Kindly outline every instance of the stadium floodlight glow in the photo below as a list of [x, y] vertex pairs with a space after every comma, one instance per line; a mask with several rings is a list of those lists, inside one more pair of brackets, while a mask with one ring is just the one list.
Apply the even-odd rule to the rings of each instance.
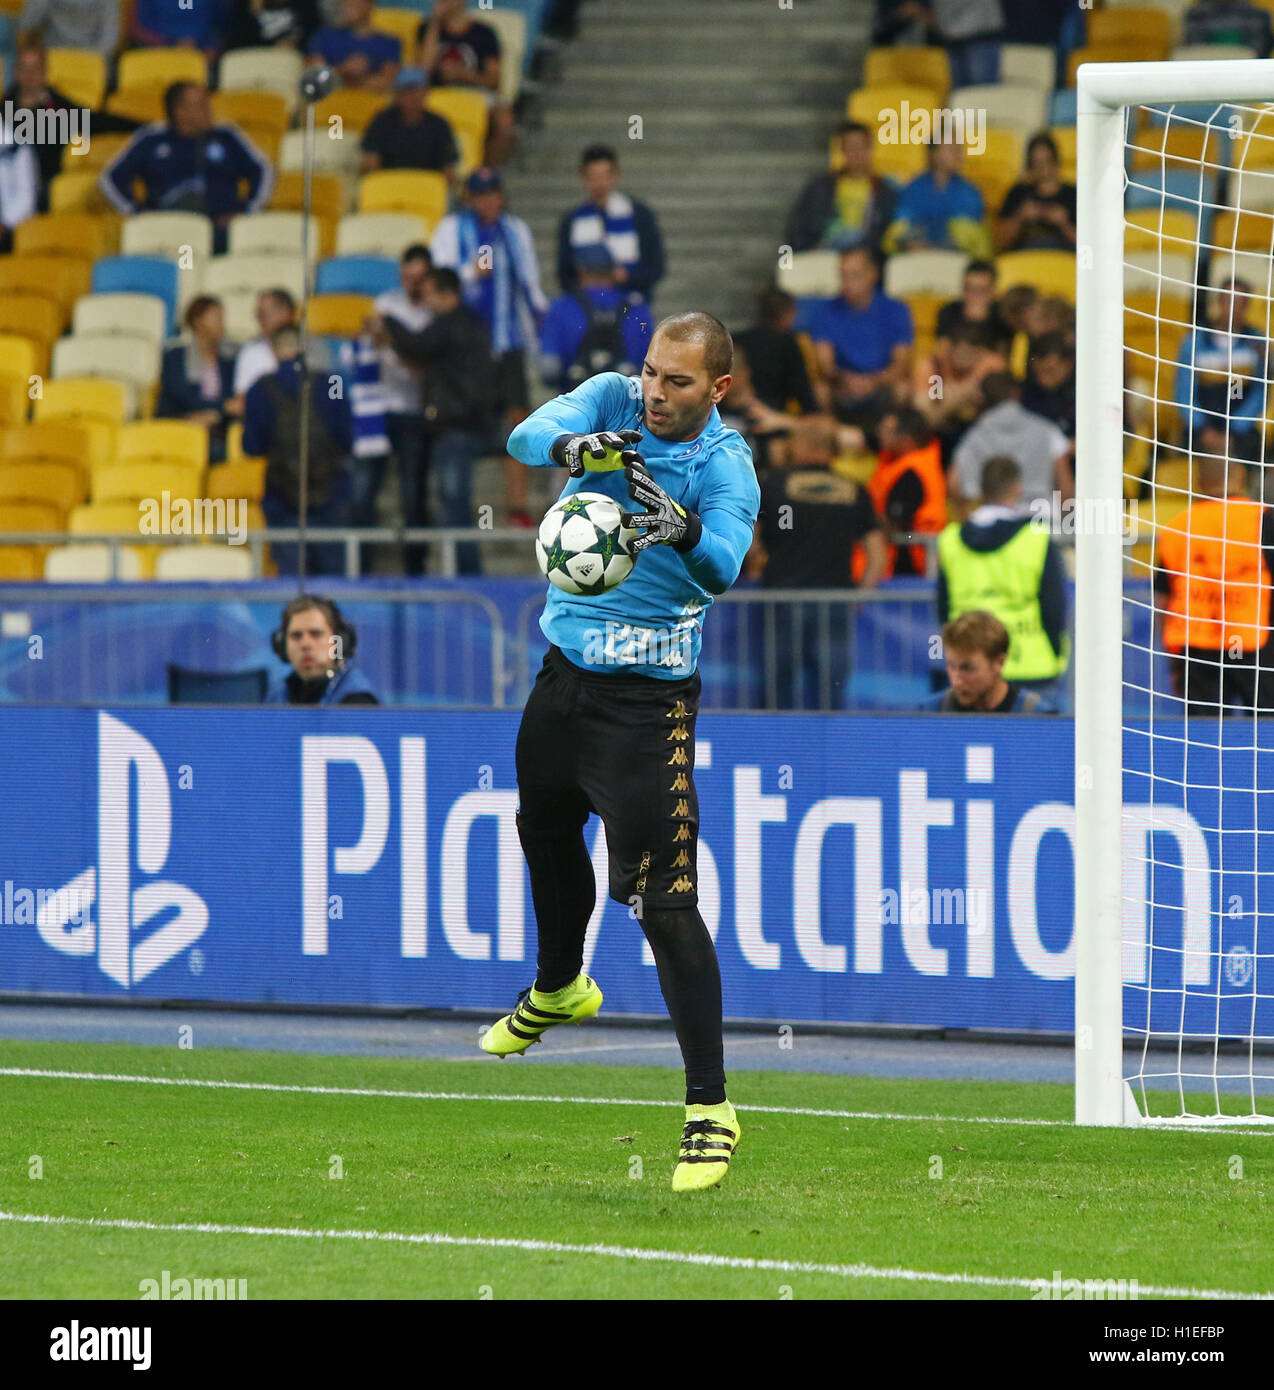
[[[1274, 899], [1274, 752], [1274, 717], [1218, 718], [1171, 701], [1161, 684], [1166, 657], [1149, 582], [1152, 561], [1144, 538], [1128, 552], [1122, 528], [1096, 525], [1077, 529], [1075, 628], [1075, 1122], [1096, 1125], [1274, 1121], [1274, 1058], [1259, 1051], [1274, 1042], [1274, 945], [1262, 943], [1261, 890]], [[1077, 75], [1076, 486], [1090, 516], [1120, 514], [1125, 506], [1125, 449], [1160, 466], [1176, 447], [1160, 436], [1160, 421], [1171, 413], [1177, 370], [1195, 379], [1193, 326], [1204, 323], [1207, 284], [1218, 284], [1240, 250], [1237, 218], [1220, 217], [1274, 194], [1274, 83], [1274, 60], [1082, 64]], [[1155, 477], [1146, 515], [1159, 528], [1197, 497], [1194, 464], [1218, 446], [1196, 438], [1192, 411], [1176, 456], [1185, 483], [1177, 499]], [[1259, 260], [1250, 302], [1267, 315], [1274, 301], [1274, 231]], [[1146, 1066], [1168, 1037], [1176, 1067]], [[1234, 457], [1228, 406], [1219, 459]], [[1124, 1058], [1125, 1035], [1141, 1043], [1140, 1065]], [[1126, 196], [1140, 178], [1139, 214], [1131, 220]], [[1193, 241], [1181, 240], [1182, 212], [1196, 219]], [[1201, 1091], [1214, 1097], [1201, 1115], [1189, 1096]], [[1228, 333], [1231, 386], [1238, 333]], [[1184, 175], [1194, 147], [1195, 184]], [[1184, 342], [1190, 359], [1178, 368], [1178, 346]], [[1268, 218], [1274, 196], [1258, 201]], [[1126, 341], [1126, 318], [1139, 327]]]

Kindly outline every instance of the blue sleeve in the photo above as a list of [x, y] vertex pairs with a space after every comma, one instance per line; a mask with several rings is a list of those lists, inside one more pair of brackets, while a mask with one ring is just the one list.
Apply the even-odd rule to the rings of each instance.
[[683, 556], [688, 573], [712, 594], [723, 594], [736, 580], [751, 544], [760, 507], [760, 490], [750, 450], [741, 439], [729, 441], [712, 455], [708, 479], [700, 494], [697, 510], [703, 529], [699, 542]]
[[240, 132], [233, 128], [227, 128], [222, 132], [234, 150], [236, 166], [249, 185], [244, 210], [250, 213], [264, 210], [265, 203], [273, 190], [273, 174], [271, 165]]
[[134, 179], [145, 176], [144, 158], [154, 132], [145, 129], [138, 132], [128, 144], [106, 165], [99, 177], [99, 185], [104, 195], [117, 211], [127, 214], [137, 211], [133, 190]]
[[1183, 340], [1178, 356], [1174, 384], [1174, 403], [1181, 415], [1183, 429], [1200, 428], [1202, 422], [1195, 418], [1194, 403], [1194, 372], [1192, 366], [1195, 350], [1195, 332], [1191, 331]]
[[249, 388], [244, 398], [242, 446], [244, 454], [250, 457], [263, 457], [268, 453], [274, 430], [273, 406], [259, 382]]
[[314, 33], [310, 41], [309, 54], [321, 57], [323, 61], [333, 66], [337, 65], [339, 58], [335, 56], [334, 39], [338, 37], [330, 26], [324, 26]]
[[964, 186], [964, 201], [968, 210], [962, 214], [976, 221], [981, 221], [984, 216], [984, 203], [982, 194], [976, 185], [967, 182]]
[[890, 347], [900, 344], [911, 344], [914, 339], [913, 323], [909, 306], [902, 300], [889, 300], [891, 308], [890, 333]]
[[924, 211], [918, 186], [919, 178], [908, 183], [899, 195], [894, 211], [894, 219], [912, 223], [921, 220]]
[[568, 393], [552, 399], [539, 407], [512, 431], [506, 447], [511, 455], [529, 466], [558, 466], [549, 456], [549, 448], [561, 435], [639, 427], [641, 410], [640, 380], [608, 371], [590, 378]]

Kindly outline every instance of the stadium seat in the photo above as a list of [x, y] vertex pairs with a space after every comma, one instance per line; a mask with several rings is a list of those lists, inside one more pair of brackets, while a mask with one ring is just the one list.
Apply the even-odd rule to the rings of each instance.
[[53, 460], [44, 460], [34, 463], [0, 463], [0, 516], [8, 503], [14, 501], [44, 503], [57, 509], [65, 519], [71, 508], [86, 500], [88, 493], [82, 472], [74, 464]]
[[1214, 247], [1224, 250], [1263, 251], [1268, 255], [1274, 252], [1274, 214], [1269, 210], [1260, 211], [1245, 209], [1240, 212], [1230, 211], [1218, 212], [1214, 219], [1211, 234], [1211, 242]]
[[164, 548], [157, 557], [154, 574], [155, 579], [161, 581], [246, 581], [254, 578], [252, 555], [248, 547], [223, 544], [192, 544]]
[[236, 460], [214, 465], [209, 468], [206, 478], [205, 493], [209, 498], [245, 498], [252, 502], [260, 502], [264, 496], [265, 484], [266, 459], [250, 457], [241, 457]]
[[283, 99], [290, 113], [294, 109], [298, 99], [300, 79], [304, 68], [304, 57], [294, 49], [271, 47], [249, 47], [224, 53], [220, 59], [218, 77], [218, 92], [262, 91], [276, 93]]
[[442, 87], [429, 89], [425, 102], [427, 109], [447, 120], [453, 132], [461, 153], [459, 173], [464, 176], [483, 163], [489, 118], [489, 111], [485, 99], [479, 92], [453, 87]]
[[792, 254], [790, 265], [781, 262], [776, 278], [778, 287], [797, 298], [830, 298], [840, 293], [840, 253], [833, 250], [813, 250]]
[[372, 298], [364, 294], [315, 294], [309, 299], [307, 325], [310, 333], [346, 337], [358, 337], [361, 333], [364, 319], [374, 311]]
[[[358, 139], [329, 138], [324, 131], [318, 130], [314, 142], [314, 169], [316, 174], [325, 173], [357, 179], [360, 166], [360, 152]], [[281, 141], [278, 158], [278, 170], [283, 173], [302, 173], [304, 168], [305, 130], [294, 130], [286, 133]]]
[[1153, 293], [1161, 296], [1170, 295], [1177, 297], [1189, 293], [1195, 282], [1195, 258], [1193, 254], [1179, 255], [1156, 247], [1148, 250], [1126, 249], [1124, 259], [1125, 293]]
[[[286, 257], [300, 260], [304, 217], [302, 212], [276, 210], [237, 216], [229, 225], [228, 252], [229, 256]], [[317, 217], [312, 213], [308, 225], [308, 258], [312, 262], [318, 259], [320, 252], [320, 225]]]
[[[1075, 87], [1077, 68], [1084, 63], [1100, 63], [1141, 61], [1149, 59], [1151, 55], [1143, 51], [1136, 40], [1121, 40], [1098, 45], [1090, 44], [1074, 50], [1067, 56], [1067, 87]], [[1161, 59], [1168, 55], [1164, 52], [1157, 55]]]
[[1233, 140], [1225, 126], [1204, 126], [1181, 122], [1173, 122], [1165, 126], [1147, 127], [1134, 133], [1128, 145], [1133, 173], [1160, 169], [1192, 172], [1197, 176], [1201, 168], [1218, 173], [1228, 165], [1232, 152], [1252, 148], [1241, 139]]
[[146, 211], [126, 219], [121, 230], [121, 253], [126, 256], [150, 256], [176, 261], [182, 247], [188, 246], [195, 259], [211, 258], [214, 230], [211, 220], [205, 214], [179, 211]]
[[1077, 179], [1077, 128], [1072, 125], [1047, 129], [1047, 134], [1053, 139], [1058, 151], [1060, 175], [1063, 182], [1075, 184]]
[[1033, 250], [1002, 253], [996, 259], [999, 285], [1006, 288], [1016, 284], [1034, 285], [1043, 296], [1061, 296], [1074, 305], [1076, 294], [1076, 259], [1074, 253], [1062, 251]]
[[78, 299], [88, 293], [91, 285], [92, 263], [87, 258], [64, 256], [24, 255], [0, 256], [0, 290], [42, 295], [57, 304], [63, 325], [69, 323], [73, 307]]
[[44, 559], [43, 579], [48, 582], [106, 583], [116, 579], [123, 581], [136, 581], [142, 578], [142, 564], [137, 552], [138, 548], [125, 546], [117, 548], [119, 569], [117, 574], [112, 561], [112, 547], [103, 541], [50, 547]]
[[14, 251], [19, 254], [46, 254], [78, 256], [94, 260], [113, 254], [118, 241], [117, 222], [113, 215], [81, 213], [47, 213], [34, 216], [19, 224], [14, 233]]
[[207, 466], [209, 447], [208, 431], [202, 426], [191, 421], [163, 419], [125, 424], [119, 428], [116, 440], [115, 461], [120, 464], [137, 462], [176, 461], [201, 470]]
[[29, 380], [27, 376], [10, 373], [0, 372], [0, 429], [8, 429], [26, 422], [31, 402]]
[[78, 508], [73, 509], [68, 515], [50, 503], [12, 499], [5, 502], [4, 511], [4, 531], [27, 533], [65, 531]]
[[93, 293], [129, 292], [156, 296], [164, 301], [167, 311], [166, 329], [170, 333], [174, 331], [176, 318], [178, 291], [178, 271], [176, 262], [151, 255], [127, 254], [98, 261], [93, 267], [92, 288]]
[[83, 295], [75, 304], [72, 320], [72, 331], [77, 334], [107, 334], [118, 333], [150, 339], [158, 350], [166, 338], [167, 305], [158, 296], [119, 292]]
[[984, 149], [980, 155], [966, 150], [964, 174], [983, 194], [986, 216], [991, 217], [997, 214], [1004, 195], [1010, 187], [1022, 177], [1025, 142], [1023, 132], [1019, 129], [988, 126], [984, 133]]
[[278, 286], [285, 288], [299, 301], [303, 292], [304, 271], [299, 256], [245, 255], [213, 256], [205, 267], [202, 282], [203, 292], [220, 297], [233, 293], [256, 293]]
[[1171, 50], [1178, 31], [1172, 16], [1163, 9], [1142, 5], [1087, 12], [1087, 42], [1092, 45], [1130, 41], [1146, 41], [1148, 58], [1153, 54], [1163, 57]]
[[43, 382], [41, 396], [34, 401], [34, 419], [39, 422], [61, 420], [100, 421], [112, 426], [119, 426], [135, 414], [136, 404], [134, 391], [127, 383], [91, 377], [70, 377]]
[[26, 464], [40, 466], [46, 463], [56, 463], [73, 468], [78, 472], [86, 495], [90, 483], [93, 458], [93, 433], [83, 422], [54, 420], [30, 422], [4, 431], [0, 438], [0, 464]]
[[[54, 213], [77, 212], [99, 215], [110, 212], [110, 208], [101, 190], [98, 173], [80, 170], [78, 165], [72, 165], [71, 169], [54, 175], [49, 184], [49, 210]], [[67, 155], [65, 161], [70, 162], [71, 156]]]
[[986, 123], [1003, 129], [1018, 130], [1025, 136], [1031, 136], [1045, 124], [1048, 99], [1048, 91], [1018, 84], [1000, 83], [957, 88], [950, 93], [949, 102], [952, 109], [982, 111]]
[[874, 47], [867, 51], [864, 69], [864, 87], [917, 86], [932, 90], [940, 102], [944, 102], [951, 86], [949, 59], [945, 50], [938, 46], [901, 45]]
[[447, 211], [448, 191], [446, 177], [438, 172], [410, 170], [380, 170], [365, 175], [359, 185], [357, 206], [360, 213], [385, 212], [403, 212], [416, 214], [423, 218], [431, 230]]
[[1053, 91], [1049, 97], [1048, 124], [1052, 127], [1075, 125], [1077, 117], [1077, 94], [1074, 88], [1062, 88]]
[[[321, 229], [329, 220], [333, 228], [336, 222], [351, 206], [354, 182], [343, 175], [327, 173], [313, 175], [311, 186], [310, 210], [312, 215], [320, 219]], [[269, 205], [270, 210], [289, 211], [300, 214], [304, 208], [303, 174], [295, 170], [277, 174]]]
[[[923, 173], [926, 167], [927, 159], [925, 146], [909, 141], [905, 143], [875, 144], [872, 154], [872, 168], [876, 174], [893, 180], [901, 186]], [[829, 166], [838, 172], [843, 166], [843, 154], [840, 138], [834, 135], [829, 140]]]
[[36, 346], [37, 356], [36, 374], [46, 375], [51, 347], [62, 330], [62, 316], [56, 304], [45, 296], [11, 291], [0, 293], [0, 336], [11, 335], [26, 338]]
[[210, 100], [214, 121], [218, 124], [232, 124], [250, 132], [259, 127], [274, 130], [280, 136], [288, 129], [291, 103], [277, 92], [244, 90], [222, 90], [212, 94]]
[[339, 256], [321, 260], [316, 267], [315, 291], [319, 294], [353, 294], [374, 296], [400, 288], [398, 264], [394, 259], [374, 256]]
[[942, 104], [940, 96], [933, 88], [918, 84], [889, 84], [882, 86], [861, 87], [851, 92], [847, 102], [847, 115], [849, 119], [862, 122], [875, 132], [879, 129], [881, 112], [889, 112], [897, 118], [905, 101], [910, 111], [931, 111]]
[[148, 403], [159, 376], [159, 354], [152, 342], [142, 337], [92, 334], [88, 335], [70, 335], [57, 341], [52, 351], [52, 373], [54, 377], [72, 376], [100, 376], [129, 382]]
[[234, 289], [222, 292], [218, 296], [222, 304], [225, 335], [228, 340], [235, 343], [244, 343], [260, 335], [256, 318], [257, 290]]
[[37, 372], [37, 363], [39, 359], [39, 350], [31, 339], [7, 333], [0, 335], [0, 372], [28, 379]]
[[[92, 502], [74, 508], [68, 518], [66, 531], [71, 535], [141, 536], [141, 512], [135, 499], [119, 502], [102, 503]], [[136, 578], [147, 579], [152, 576], [155, 560], [155, 545], [140, 545], [128, 548], [137, 559], [139, 572]]]
[[0, 544], [0, 580], [15, 582], [38, 581], [41, 577], [41, 547], [6, 544]]
[[355, 255], [373, 255], [397, 260], [406, 247], [415, 243], [428, 243], [431, 229], [422, 216], [408, 213], [353, 213], [342, 218], [337, 228], [336, 251], [338, 256]]
[[91, 49], [52, 47], [46, 51], [47, 75], [48, 85], [66, 95], [73, 103], [90, 111], [100, 110], [107, 86], [106, 63], [101, 53]]
[[1048, 94], [1055, 86], [1056, 60], [1054, 50], [1046, 45], [1006, 43], [1000, 47], [1000, 79], [1002, 83], [1026, 85]]
[[1171, 254], [1188, 254], [1197, 247], [1199, 240], [1198, 217], [1192, 212], [1164, 207], [1128, 211], [1125, 217], [1125, 251], [1142, 251], [1159, 247]]
[[157, 88], [162, 90], [174, 81], [186, 81], [208, 86], [207, 60], [197, 48], [175, 47], [141, 47], [124, 49], [120, 56], [117, 71], [117, 90], [121, 92]]
[[1239, 44], [1215, 43], [1215, 44], [1181, 45], [1173, 48], [1168, 56], [1173, 61], [1207, 62], [1253, 59], [1259, 57], [1254, 49]]
[[73, 160], [72, 168], [81, 172], [92, 172], [98, 175], [130, 141], [133, 137], [127, 134], [103, 134], [93, 135], [88, 147], [82, 156], [65, 156], [67, 160]]
[[163, 102], [163, 87], [148, 87], [113, 92], [107, 96], [103, 108], [107, 113], [145, 124], [165, 121], [166, 115]]
[[513, 106], [518, 99], [524, 70], [527, 44], [527, 25], [525, 16], [515, 9], [496, 7], [482, 12], [482, 21], [495, 31], [500, 47], [501, 63], [499, 97], [506, 105]]
[[375, 5], [371, 17], [371, 23], [375, 29], [399, 39], [401, 53], [400, 62], [405, 66], [414, 64], [417, 45], [416, 33], [427, 17], [418, 9]]
[[[388, 94], [359, 88], [340, 88], [314, 105], [316, 133], [328, 130], [333, 117], [339, 117], [345, 138], [354, 133], [361, 134], [376, 114], [387, 106], [390, 99]], [[316, 146], [323, 137], [320, 133], [315, 140]]]
[[960, 297], [964, 271], [969, 258], [965, 253], [952, 250], [921, 250], [901, 253], [890, 257], [885, 264], [884, 293], [894, 297], [905, 297], [921, 292], [944, 294], [948, 299]]
[[201, 492], [202, 470], [190, 464], [178, 461], [111, 463], [94, 470], [92, 477], [92, 498], [94, 505], [130, 500], [137, 502], [154, 499], [157, 503], [165, 491], [174, 499], [194, 500]]

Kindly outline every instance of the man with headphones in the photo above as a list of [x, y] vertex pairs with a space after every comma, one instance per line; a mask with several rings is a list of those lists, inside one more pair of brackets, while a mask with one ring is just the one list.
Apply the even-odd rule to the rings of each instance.
[[332, 601], [315, 595], [300, 594], [285, 606], [278, 629], [271, 635], [271, 645], [276, 655], [291, 666], [290, 672], [273, 682], [266, 696], [266, 702], [299, 705], [376, 705], [380, 703], [364, 673], [353, 660], [357, 644], [356, 632]]

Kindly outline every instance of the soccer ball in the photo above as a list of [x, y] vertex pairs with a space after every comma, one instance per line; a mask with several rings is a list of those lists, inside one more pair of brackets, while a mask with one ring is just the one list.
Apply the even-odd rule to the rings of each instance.
[[560, 499], [546, 514], [540, 525], [536, 541], [536, 553], [541, 571], [556, 587], [571, 595], [594, 596], [615, 587], [624, 581], [632, 570], [634, 561], [627, 547], [640, 531], [622, 524], [620, 504], [609, 496], [594, 492], [577, 492]]

